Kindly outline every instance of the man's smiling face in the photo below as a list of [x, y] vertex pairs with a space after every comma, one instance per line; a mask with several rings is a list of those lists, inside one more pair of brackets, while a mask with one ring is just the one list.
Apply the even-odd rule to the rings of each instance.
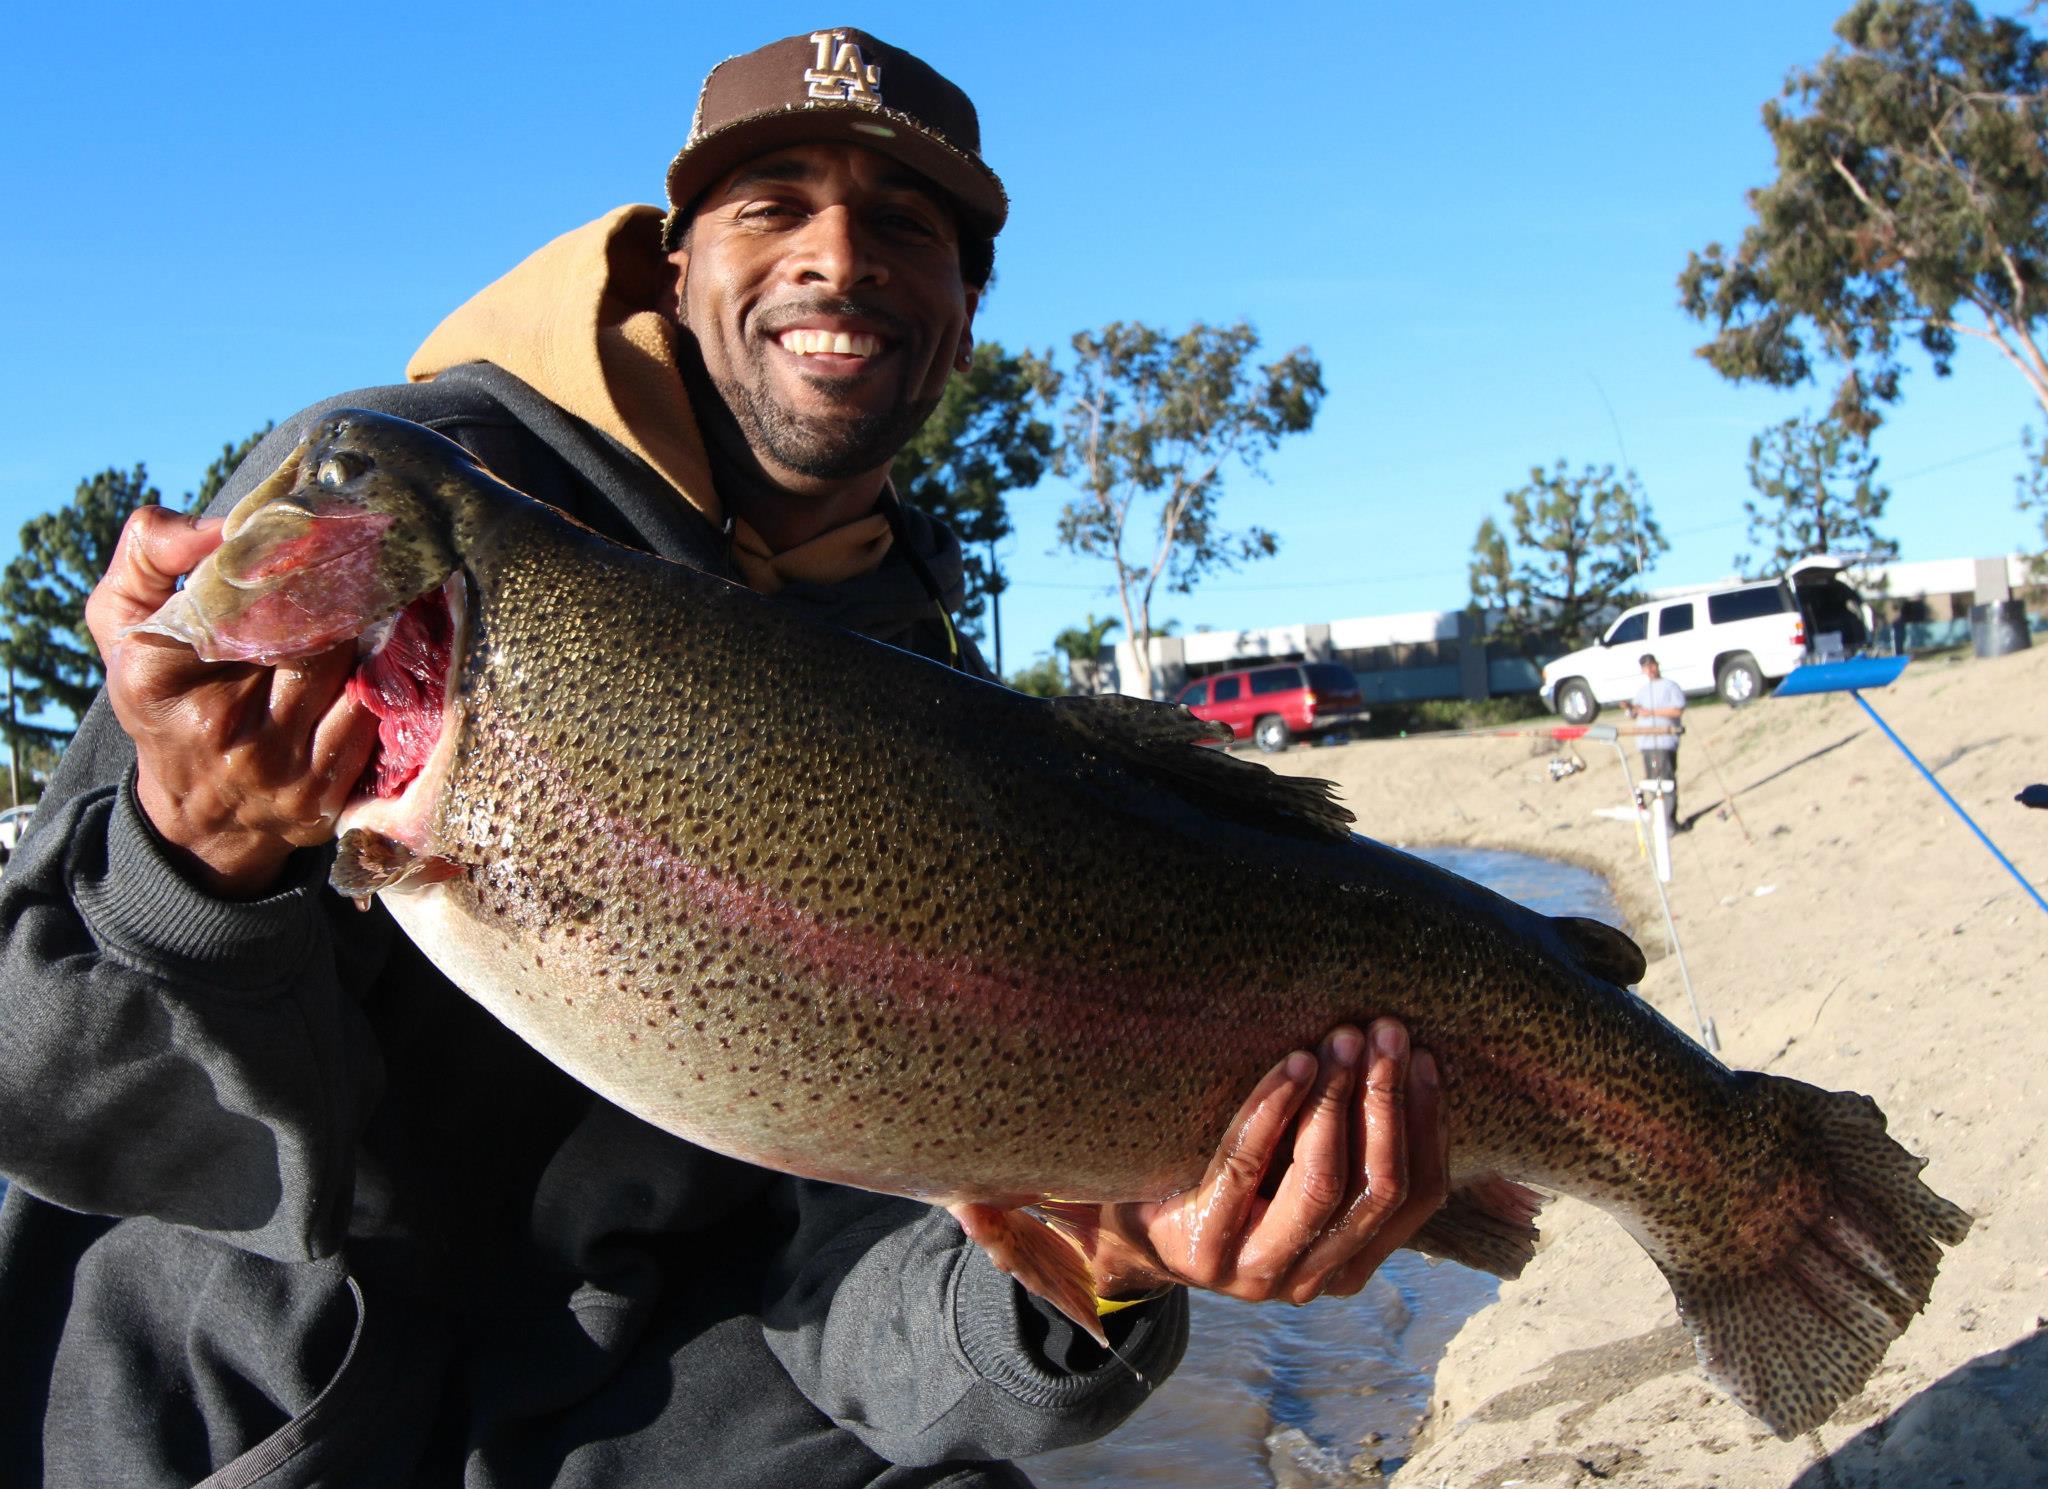
[[972, 318], [980, 291], [962, 282], [956, 214], [926, 180], [886, 156], [852, 145], [812, 143], [766, 154], [732, 171], [698, 201], [685, 243], [677, 252], [679, 317], [733, 423], [730, 430], [706, 429], [713, 441], [738, 436], [769, 478], [792, 489], [845, 480], [884, 468], [930, 413], [951, 373], [969, 365]]

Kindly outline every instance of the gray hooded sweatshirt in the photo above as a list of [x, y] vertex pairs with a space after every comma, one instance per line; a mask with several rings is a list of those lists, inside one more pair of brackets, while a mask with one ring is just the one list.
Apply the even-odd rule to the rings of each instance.
[[[461, 994], [374, 908], [364, 915], [324, 887], [330, 849], [296, 854], [275, 892], [253, 903], [213, 900], [174, 869], [132, 795], [133, 749], [101, 697], [88, 715], [0, 887], [0, 892], [0, 1486], [610, 1486], [1020, 1485], [1006, 1460], [1097, 1437], [1128, 1415], [1179, 1360], [1188, 1327], [1181, 1294], [1112, 1316], [1115, 1359], [997, 1273], [941, 1210], [752, 1168], [664, 1134], [571, 1082]], [[220, 496], [228, 505], [268, 474], [320, 415], [351, 405], [408, 416], [460, 441], [505, 479], [620, 541], [733, 577], [722, 536], [638, 458], [493, 365], [471, 363], [423, 385], [364, 390], [302, 412], [264, 442]], [[896, 555], [850, 585], [794, 586], [779, 597], [900, 646], [943, 657], [945, 632], [925, 583]], [[952, 604], [960, 594], [959, 546], [942, 526], [909, 512], [901, 531]]]

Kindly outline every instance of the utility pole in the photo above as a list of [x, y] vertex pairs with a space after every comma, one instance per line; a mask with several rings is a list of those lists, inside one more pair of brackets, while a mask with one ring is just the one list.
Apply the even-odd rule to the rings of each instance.
[[19, 734], [16, 723], [15, 709], [14, 674], [10, 655], [6, 666], [7, 686], [7, 717], [10, 758], [9, 774], [10, 780], [10, 806], [20, 806], [19, 759]]
[[995, 541], [992, 537], [988, 542], [988, 562], [990, 577], [990, 592], [992, 616], [991, 626], [994, 644], [994, 670], [999, 680], [1004, 676], [1002, 656], [1002, 638], [1000, 608], [1001, 574], [997, 566]]

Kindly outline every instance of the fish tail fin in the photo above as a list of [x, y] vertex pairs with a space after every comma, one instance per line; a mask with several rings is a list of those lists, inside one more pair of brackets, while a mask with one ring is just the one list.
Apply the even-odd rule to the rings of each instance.
[[1535, 1190], [1495, 1175], [1458, 1186], [1409, 1243], [1412, 1248], [1432, 1257], [1454, 1261], [1505, 1279], [1517, 1278], [1534, 1255], [1540, 1237], [1534, 1221], [1546, 1198]]
[[1744, 1275], [1687, 1271], [1680, 1258], [1663, 1265], [1705, 1371], [1785, 1440], [1818, 1426], [1869, 1379], [1887, 1348], [1927, 1303], [1944, 1245], [1958, 1245], [1970, 1230], [1971, 1215], [1930, 1190], [1918, 1177], [1926, 1162], [1886, 1135], [1885, 1119], [1873, 1100], [1855, 1093], [1826, 1091], [1784, 1078], [1742, 1072], [1753, 1103], [1778, 1106], [1790, 1129], [1817, 1142], [1823, 1193], [1770, 1267]]

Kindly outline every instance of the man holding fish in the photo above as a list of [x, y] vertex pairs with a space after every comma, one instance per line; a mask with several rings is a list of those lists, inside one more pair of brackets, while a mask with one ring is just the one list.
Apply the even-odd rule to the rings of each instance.
[[[404, 704], [366, 696], [355, 638], [295, 661], [207, 663], [165, 637], [131, 632], [222, 539], [219, 523], [138, 511], [87, 612], [109, 676], [0, 891], [0, 1175], [0, 1477], [53, 1484], [396, 1484], [1022, 1484], [1005, 1460], [1100, 1435], [1128, 1415], [1177, 1362], [1187, 1330], [1184, 1285], [1290, 1303], [1354, 1291], [1433, 1214], [1446, 1189], [1435, 1067], [1393, 1020], [1337, 1028], [1254, 1085], [1198, 1188], [1156, 1203], [1062, 1207], [1100, 1322], [1087, 1332], [990, 1265], [1005, 1239], [986, 1205], [944, 1210], [745, 1165], [667, 1135], [574, 1083], [454, 989], [379, 911], [365, 917], [325, 887], [337, 815], [412, 748]], [[457, 439], [502, 478], [614, 539], [733, 579], [811, 614], [982, 676], [987, 670], [949, 616], [961, 596], [959, 543], [888, 490], [888, 465], [971, 354], [973, 318], [1007, 208], [966, 96], [918, 59], [857, 30], [792, 36], [713, 69], [666, 184], [670, 211], [625, 207], [546, 246], [450, 316], [413, 357], [407, 386], [355, 392], [287, 421], [229, 484], [222, 511], [268, 476], [331, 406], [396, 413]], [[626, 769], [662, 741], [616, 739], [593, 717], [590, 743]]]

